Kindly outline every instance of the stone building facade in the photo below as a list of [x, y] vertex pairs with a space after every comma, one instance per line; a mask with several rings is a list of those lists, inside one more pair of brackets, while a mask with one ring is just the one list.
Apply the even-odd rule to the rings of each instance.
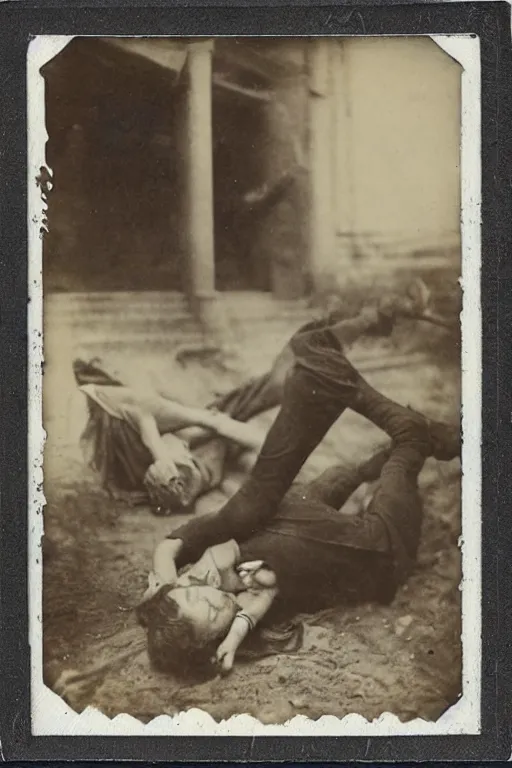
[[47, 160], [55, 179], [49, 206], [50, 233], [44, 244], [44, 272], [47, 290], [166, 290], [186, 293], [198, 315], [207, 318], [219, 292], [229, 290], [271, 291], [279, 298], [294, 299], [331, 284], [402, 266], [455, 264], [460, 257], [459, 207], [460, 71], [458, 65], [426, 38], [260, 39], [76, 38], [42, 70], [46, 83]]

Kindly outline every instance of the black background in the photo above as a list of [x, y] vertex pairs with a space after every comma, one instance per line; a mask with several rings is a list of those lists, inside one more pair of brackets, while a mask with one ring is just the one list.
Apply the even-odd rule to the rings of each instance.
[[[351, 6], [275, 2], [270, 9], [257, 2], [214, 3], [191, 1], [187, 6], [158, 2], [147, 8], [140, 2], [95, 2], [51, 0], [34, 4], [23, 2], [0, 2], [0, 397], [0, 599], [1, 603], [0, 712], [1, 758], [8, 761], [102, 760], [243, 762], [248, 761], [317, 762], [447, 760], [485, 761], [510, 758], [512, 750], [512, 566], [512, 394], [510, 382], [512, 373], [512, 59], [510, 41], [510, 6], [504, 2], [371, 4], [370, 0]], [[233, 35], [438, 34], [443, 33], [472, 33], [480, 36], [482, 69], [482, 186], [483, 432], [482, 455], [483, 501], [483, 583], [482, 734], [477, 736], [371, 737], [33, 737], [30, 732], [30, 692], [27, 581], [27, 231], [26, 52], [31, 37], [41, 34], [118, 35]]]

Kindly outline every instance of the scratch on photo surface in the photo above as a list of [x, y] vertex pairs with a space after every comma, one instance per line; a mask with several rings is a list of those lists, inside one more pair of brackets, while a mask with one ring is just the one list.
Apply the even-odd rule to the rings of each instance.
[[253, 733], [249, 750], [249, 759], [252, 759], [253, 747], [254, 747], [255, 739], [256, 738], [254, 733]]

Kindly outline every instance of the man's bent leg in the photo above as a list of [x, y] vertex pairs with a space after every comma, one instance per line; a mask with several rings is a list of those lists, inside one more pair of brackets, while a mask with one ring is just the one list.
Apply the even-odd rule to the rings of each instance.
[[316, 479], [307, 485], [306, 491], [308, 498], [315, 499], [337, 510], [341, 508], [355, 491], [364, 483], [374, 482], [379, 478], [382, 468], [390, 457], [391, 447], [387, 447], [376, 451], [368, 460], [357, 466], [349, 466], [341, 464], [328, 468]]
[[276, 359], [269, 373], [253, 379], [223, 396], [216, 399], [211, 405], [237, 420], [245, 422], [262, 413], [282, 404], [285, 380], [294, 368], [294, 356], [288, 343]]
[[231, 538], [243, 542], [275, 516], [281, 501], [306, 460], [347, 406], [367, 417], [399, 443], [412, 441], [426, 456], [430, 450], [429, 438], [425, 420], [384, 397], [370, 387], [347, 360], [333, 336], [325, 329], [298, 334], [291, 343], [297, 363], [285, 383], [282, 408], [268, 434], [252, 473], [242, 487], [217, 514], [206, 520], [192, 521], [171, 536], [183, 540], [179, 566], [200, 558], [206, 548]]
[[269, 373], [248, 382], [216, 400], [212, 405], [240, 421], [247, 421], [260, 413], [275, 407], [282, 402], [285, 382], [297, 361], [305, 367], [322, 370], [323, 358], [332, 347], [335, 356], [331, 362], [336, 380], [340, 378], [340, 360], [347, 363], [342, 353], [343, 346], [352, 344], [357, 338], [366, 334], [387, 336], [392, 330], [395, 318], [374, 308], [366, 308], [352, 318], [336, 319], [336, 315], [307, 323], [298, 330], [276, 358]]
[[[353, 369], [347, 364], [347, 370], [340, 369], [340, 380], [335, 398], [328, 396], [311, 373], [300, 367], [295, 368], [285, 385], [282, 406], [268, 434], [252, 472], [242, 487], [217, 514], [208, 517], [190, 521], [184, 526], [173, 532], [172, 537], [181, 539], [183, 543], [178, 562], [179, 567], [199, 558], [207, 547], [232, 538], [240, 542], [248, 539], [275, 515], [279, 505], [304, 463], [345, 408], [345, 402], [354, 397]], [[347, 376], [343, 383], [343, 372]]]
[[350, 405], [351, 409], [363, 416], [387, 433], [397, 444], [410, 442], [428, 444], [429, 448], [428, 454], [442, 460], [451, 460], [460, 454], [460, 432], [457, 426], [436, 422], [409, 408], [402, 406], [388, 398], [374, 388], [360, 375], [355, 399]]
[[389, 534], [395, 559], [397, 583], [403, 583], [409, 574], [415, 562], [420, 537], [423, 518], [423, 507], [418, 488], [418, 477], [427, 456], [420, 443], [414, 441], [409, 443], [405, 442], [394, 447], [381, 472], [379, 484], [367, 512], [367, 516], [378, 516], [385, 524]]
[[[345, 406], [362, 415], [384, 431], [397, 443], [408, 441], [429, 443], [432, 455], [442, 460], [449, 460], [460, 454], [460, 431], [458, 426], [445, 424], [429, 420], [424, 416], [389, 399], [373, 388], [351, 365], [343, 353], [339, 338], [333, 332], [333, 328], [325, 328], [307, 333], [299, 333], [293, 338], [291, 343], [296, 359], [296, 367], [306, 369], [317, 382], [317, 386], [326, 400], [341, 399]], [[351, 391], [347, 390], [346, 381], [351, 380], [352, 387]], [[356, 322], [365, 323], [362, 314]]]

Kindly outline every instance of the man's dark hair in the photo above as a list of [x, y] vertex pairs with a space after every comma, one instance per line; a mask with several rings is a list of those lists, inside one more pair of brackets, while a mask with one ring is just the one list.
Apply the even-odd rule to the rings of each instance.
[[221, 640], [225, 637], [227, 629], [222, 635], [203, 641], [197, 634], [194, 624], [188, 618], [181, 616], [178, 604], [168, 594], [174, 586], [169, 584], [161, 587], [154, 596], [137, 608], [137, 616], [139, 623], [147, 629], [148, 653], [152, 667], [157, 670], [190, 681], [203, 681], [214, 677], [218, 671], [212, 659]]

